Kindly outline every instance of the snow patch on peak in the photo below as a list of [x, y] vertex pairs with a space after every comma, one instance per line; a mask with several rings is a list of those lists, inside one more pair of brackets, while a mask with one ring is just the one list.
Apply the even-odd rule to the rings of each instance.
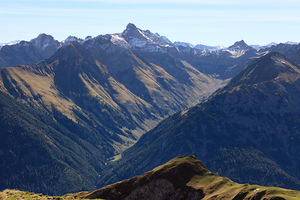
[[224, 50], [226, 51], [232, 55], [231, 57], [233, 58], [237, 58], [240, 57], [245, 54], [247, 50], [235, 50], [228, 49]]
[[128, 48], [129, 46], [129, 45], [125, 39], [119, 34], [112, 34], [110, 40], [112, 43], [118, 46], [125, 47], [123, 48]]

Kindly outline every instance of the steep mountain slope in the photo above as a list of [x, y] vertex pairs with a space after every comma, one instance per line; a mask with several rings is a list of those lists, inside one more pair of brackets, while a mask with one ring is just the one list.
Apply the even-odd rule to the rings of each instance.
[[[33, 66], [19, 66], [0, 69], [1, 135], [0, 157], [2, 161], [0, 168], [0, 189], [15, 188], [50, 194], [59, 194], [94, 188], [105, 164], [116, 155], [123, 151], [131, 145], [147, 130], [154, 127], [160, 120], [173, 113], [191, 106], [208, 96], [220, 86], [223, 82], [205, 75], [183, 60], [177, 59], [166, 54], [151, 58], [147, 58], [118, 43], [119, 39], [117, 35], [106, 35], [81, 42], [70, 42], [59, 49], [52, 57]], [[125, 45], [129, 44], [124, 40]]]
[[[22, 188], [31, 191], [42, 191], [46, 193], [51, 193], [62, 194], [66, 191], [73, 191], [86, 190], [94, 187], [96, 183], [98, 174], [97, 171], [104, 165], [103, 161], [106, 155], [114, 150], [111, 148], [101, 149], [101, 147], [108, 147], [100, 144], [105, 143], [101, 135], [97, 137], [93, 130], [85, 130], [79, 124], [72, 123], [58, 112], [51, 115], [43, 109], [37, 107], [27, 106], [6, 95], [1, 93], [0, 96], [0, 147], [0, 171], [1, 169], [0, 180], [1, 190], [5, 188]], [[93, 145], [95, 140], [99, 140], [99, 149]]]
[[295, 200], [300, 198], [300, 192], [278, 188], [270, 187], [264, 187], [256, 185], [240, 184], [234, 182], [226, 178], [221, 177], [207, 170], [203, 164], [193, 156], [184, 156], [175, 158], [164, 164], [142, 175], [110, 185], [100, 189], [90, 192], [83, 192], [73, 195], [67, 195], [64, 197], [70, 197], [94, 199], [122, 200], [123, 199], [139, 200], [141, 199], [170, 200], [174, 199], [179, 200], [190, 200], [194, 199], [213, 200], [265, 200]]
[[226, 176], [241, 183], [254, 183], [264, 185], [273, 185], [296, 189], [300, 187], [300, 176], [299, 172], [300, 164], [299, 148], [300, 144], [299, 130], [300, 110], [299, 104], [300, 94], [300, 68], [278, 53], [270, 53], [255, 61], [230, 82], [225, 88], [218, 91], [204, 102], [188, 110], [180, 112], [163, 121], [155, 128], [141, 137], [139, 141], [131, 148], [124, 152], [121, 160], [115, 163], [108, 169], [107, 176], [102, 178], [103, 184], [110, 183], [142, 173], [178, 155], [189, 154], [196, 154], [211, 169], [221, 175]]
[[48, 58], [53, 55], [55, 51], [59, 48], [60, 44], [60, 42], [56, 41], [52, 36], [44, 34], [40, 34], [37, 38], [33, 39], [29, 42], [23, 41], [13, 45], [7, 45], [0, 48], [0, 67], [7, 67], [19, 65], [33, 65], [40, 61], [45, 59]]

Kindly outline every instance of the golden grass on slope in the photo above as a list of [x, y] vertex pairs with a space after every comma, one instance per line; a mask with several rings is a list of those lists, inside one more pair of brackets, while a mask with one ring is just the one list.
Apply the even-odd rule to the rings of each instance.
[[263, 199], [268, 200], [275, 197], [281, 197], [287, 200], [300, 200], [300, 192], [298, 191], [291, 190], [275, 187], [266, 187], [257, 185], [241, 184], [236, 183], [227, 178], [220, 177], [210, 172], [209, 171], [206, 175], [202, 176], [195, 175], [188, 184], [186, 185], [192, 187], [195, 189], [200, 189], [204, 191], [205, 195], [204, 200], [219, 199], [230, 200], [240, 193], [248, 193], [243, 199], [251, 199], [257, 196], [261, 193], [264, 194]]
[[107, 80], [109, 80], [110, 84], [116, 93], [114, 96], [118, 101], [119, 103], [128, 107], [129, 112], [135, 113], [133, 111], [137, 112], [138, 111], [139, 113], [139, 107], [151, 108], [151, 105], [139, 97], [135, 95], [130, 91], [122, 84], [114, 79], [114, 78], [111, 77]]
[[[45, 72], [41, 74], [41, 72], [38, 73], [33, 70], [26, 67], [14, 67], [6, 69], [8, 73], [8, 77], [16, 90], [20, 89], [23, 93], [29, 100], [37, 105], [41, 103], [45, 105], [50, 111], [53, 106], [62, 113], [66, 116], [74, 121], [77, 121], [73, 111], [74, 108], [79, 109], [72, 101], [61, 96], [55, 86], [54, 81], [53, 75], [51, 75]], [[3, 84], [2, 79], [0, 82], [1, 86], [1, 90], [8, 93]], [[39, 96], [38, 100], [34, 97]]]
[[8, 190], [8, 189], [1, 192], [0, 193], [0, 200], [72, 200], [75, 198], [73, 197], [69, 197], [51, 196], [46, 195], [31, 193], [33, 192], [27, 192], [16, 190]]
[[99, 100], [104, 101], [102, 102], [117, 110], [120, 110], [120, 108], [117, 103], [113, 100], [109, 93], [107, 92], [105, 88], [104, 88], [95, 80], [91, 80], [84, 74], [80, 74], [79, 76], [82, 81], [85, 85], [88, 90], [90, 95], [95, 97], [99, 97]]
[[[227, 200], [231, 200], [238, 194], [244, 193], [247, 195], [242, 199], [261, 199], [256, 197], [263, 193], [261, 200], [262, 199], [268, 200], [275, 197], [280, 197], [286, 200], [300, 200], [300, 191], [291, 190], [275, 187], [268, 187], [256, 185], [242, 184], [236, 183], [227, 178], [221, 177], [207, 170], [203, 175], [194, 175], [186, 185], [193, 188], [197, 190], [201, 189], [204, 192], [205, 196], [202, 200], [220, 200], [218, 199]], [[193, 157], [188, 156], [184, 157], [178, 157], [168, 162], [177, 165], [182, 162], [191, 163], [196, 162]], [[153, 170], [159, 170], [166, 165], [163, 165]]]
[[[37, 194], [32, 192], [27, 192], [23, 191], [7, 189], [1, 192], [0, 193], [0, 200], [79, 200], [82, 198], [77, 198], [72, 195], [58, 196], [50, 196], [41, 194]], [[98, 199], [96, 200], [100, 200], [102, 199]]]

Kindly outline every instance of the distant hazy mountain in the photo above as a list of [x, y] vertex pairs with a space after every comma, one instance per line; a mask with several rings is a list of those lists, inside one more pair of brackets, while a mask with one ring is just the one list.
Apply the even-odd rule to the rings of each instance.
[[289, 41], [285, 42], [285, 44], [298, 45], [300, 43], [298, 42]]
[[[278, 45], [278, 43], [272, 42], [266, 45], [249, 45], [254, 48], [261, 49], [267, 48]], [[281, 43], [280, 44], [294, 45], [298, 45], [299, 43], [300, 42], [295, 42], [287, 41], [289, 42]]]
[[198, 49], [213, 50], [217, 50], [223, 48], [220, 46], [210, 46], [199, 44], [195, 45], [195, 48]]
[[224, 88], [219, 90], [204, 102], [190, 109], [178, 113], [163, 121], [155, 128], [146, 134], [132, 147], [123, 153], [122, 159], [115, 163], [103, 179], [104, 183], [112, 182], [137, 175], [165, 162], [175, 156], [189, 154], [196, 154], [211, 170], [241, 183], [252, 183], [264, 185], [271, 185], [300, 189], [300, 175], [299, 171], [300, 165], [300, 141], [299, 132], [300, 108], [299, 104], [300, 94], [300, 67], [279, 53], [270, 53], [254, 61]]
[[172, 44], [175, 46], [180, 46], [194, 48], [192, 47], [196, 46], [190, 43], [176, 41]]
[[0, 41], [0, 48], [3, 46], [10, 45], [14, 45], [20, 42], [20, 40], [15, 40], [13, 41], [5, 43], [1, 43]]
[[184, 47], [188, 47], [197, 49], [208, 50], [214, 50], [222, 48], [219, 46], [209, 46], [200, 44], [194, 45], [190, 43], [183, 42], [179, 42], [177, 41], [173, 43], [173, 45], [178, 47], [180, 46]]

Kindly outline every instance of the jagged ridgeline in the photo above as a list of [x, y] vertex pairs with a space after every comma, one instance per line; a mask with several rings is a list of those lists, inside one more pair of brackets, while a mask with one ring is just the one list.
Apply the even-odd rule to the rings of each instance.
[[193, 199], [202, 200], [270, 200], [296, 200], [300, 198], [300, 192], [296, 191], [273, 187], [265, 187], [257, 185], [239, 184], [234, 182], [227, 178], [221, 177], [207, 170], [202, 162], [198, 160], [193, 156], [184, 156], [175, 158], [164, 164], [142, 175], [116, 183], [94, 191], [69, 194], [59, 197], [54, 197], [14, 190], [6, 190], [0, 193], [0, 198], [4, 200], [15, 200], [20, 199], [29, 200], [48, 199], [53, 200], [58, 199], [69, 200], [84, 199], [127, 200], [139, 200], [143, 199], [152, 200], [195, 200]]

